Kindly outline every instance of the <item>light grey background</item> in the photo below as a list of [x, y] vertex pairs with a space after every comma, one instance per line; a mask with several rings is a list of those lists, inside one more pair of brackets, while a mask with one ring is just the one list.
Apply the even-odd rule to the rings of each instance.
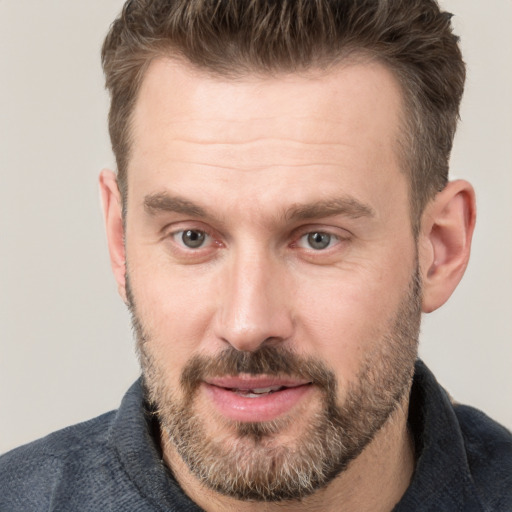
[[[88, 0], [84, 2], [57, 0], [0, 0], [0, 453], [57, 429], [117, 407], [123, 393], [138, 373], [129, 320], [111, 277], [101, 217], [97, 180], [99, 169], [113, 165], [106, 128], [107, 102], [99, 60], [100, 47], [107, 28], [123, 4], [121, 0]], [[456, 15], [455, 24], [470, 71], [452, 163], [452, 176], [470, 179], [478, 193], [479, 216], [471, 264], [461, 285], [447, 306], [423, 319], [421, 355], [456, 399], [479, 407], [511, 428], [512, 424], [512, 78], [512, 0], [446, 0], [441, 3]]]

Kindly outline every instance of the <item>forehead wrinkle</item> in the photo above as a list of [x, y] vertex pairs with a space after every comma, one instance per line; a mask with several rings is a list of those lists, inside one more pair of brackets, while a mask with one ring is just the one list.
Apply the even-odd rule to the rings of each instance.
[[[284, 116], [278, 119], [224, 119], [219, 122], [219, 118], [205, 119], [165, 120], [164, 125], [172, 131], [172, 142], [199, 144], [247, 144], [270, 141], [296, 143], [307, 145], [332, 146], [340, 145], [340, 138], [331, 136], [333, 131], [340, 124], [327, 118], [323, 119], [318, 116], [313, 116], [290, 119]], [[270, 127], [275, 132], [268, 136]], [[144, 132], [145, 128], [141, 126], [138, 130]], [[268, 121], [273, 121], [269, 127]]]
[[339, 168], [339, 162], [329, 162], [331, 161], [285, 164], [280, 163], [272, 164], [258, 164], [249, 165], [241, 163], [235, 166], [222, 163], [213, 164], [213, 163], [202, 161], [175, 160], [172, 164], [176, 165], [181, 164], [184, 168], [187, 166], [196, 166], [210, 168], [217, 170], [221, 169], [230, 171], [243, 172], [256, 172], [274, 169], [297, 168], [309, 168], [307, 167], [319, 168], [334, 167]]
[[343, 146], [347, 146], [347, 144], [342, 144], [336, 140], [331, 141], [319, 140], [308, 140], [290, 137], [265, 136], [261, 136], [250, 138], [243, 138], [239, 136], [237, 139], [229, 140], [219, 140], [217, 134], [216, 139], [213, 139], [202, 138], [198, 136], [194, 138], [176, 137], [172, 137], [172, 142], [176, 142], [184, 144], [188, 144], [206, 146], [214, 146], [249, 145], [256, 145], [259, 143], [274, 142], [302, 146], [314, 145], [321, 146], [332, 146], [336, 147]]

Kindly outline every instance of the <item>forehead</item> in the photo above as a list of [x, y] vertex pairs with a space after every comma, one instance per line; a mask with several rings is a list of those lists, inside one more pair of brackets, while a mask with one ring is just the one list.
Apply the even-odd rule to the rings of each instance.
[[[382, 129], [381, 120], [389, 127], [396, 126], [402, 110], [401, 90], [392, 72], [379, 62], [368, 58], [343, 62], [327, 70], [312, 69], [304, 72], [272, 75], [251, 74], [233, 78], [218, 77], [200, 70], [180, 60], [160, 58], [153, 61], [146, 72], [136, 104], [133, 119], [133, 134], [136, 141], [144, 137], [148, 122], [153, 127], [165, 127], [169, 134], [182, 135], [190, 132], [206, 141], [217, 138], [220, 134], [212, 132], [212, 127], [221, 122], [229, 123], [224, 129], [222, 134], [226, 139], [235, 141], [245, 139], [249, 136], [259, 136], [262, 129], [268, 129], [270, 125], [277, 133], [281, 130], [289, 134], [291, 129], [298, 135], [311, 135], [318, 140], [336, 124], [338, 129], [342, 127], [340, 121], [347, 127], [354, 121], [362, 128], [365, 120], [371, 121], [365, 128]], [[239, 130], [239, 126], [249, 120], [250, 126], [245, 125], [243, 134]], [[324, 125], [326, 129], [318, 131], [318, 124]], [[371, 120], [372, 112], [379, 115]]]
[[151, 64], [143, 81], [133, 116], [131, 158], [128, 167], [128, 194], [159, 193], [162, 188], [185, 187], [196, 181], [203, 188], [205, 179], [213, 192], [215, 183], [229, 182], [233, 193], [242, 196], [245, 185], [265, 189], [275, 185], [276, 195], [283, 192], [283, 185], [298, 189], [294, 201], [299, 202], [314, 183], [320, 194], [326, 194], [335, 176], [351, 194], [351, 187], [368, 188], [370, 179], [374, 190], [386, 185], [399, 174], [398, 139], [401, 125], [402, 103], [400, 88], [392, 73], [380, 63], [373, 61], [342, 63], [329, 70], [311, 70], [307, 72], [273, 76], [249, 75], [234, 79], [212, 76], [181, 62], [169, 59], [158, 59]]

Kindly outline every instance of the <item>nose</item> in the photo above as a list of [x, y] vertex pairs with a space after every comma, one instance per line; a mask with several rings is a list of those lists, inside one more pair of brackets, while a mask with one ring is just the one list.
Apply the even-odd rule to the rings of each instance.
[[216, 336], [240, 351], [254, 351], [264, 344], [275, 344], [290, 338], [293, 330], [292, 305], [288, 297], [289, 290], [286, 285], [286, 273], [281, 263], [262, 251], [244, 251], [245, 253], [234, 256], [224, 270], [222, 283], [219, 287], [221, 294], [220, 304], [216, 313], [215, 330]]

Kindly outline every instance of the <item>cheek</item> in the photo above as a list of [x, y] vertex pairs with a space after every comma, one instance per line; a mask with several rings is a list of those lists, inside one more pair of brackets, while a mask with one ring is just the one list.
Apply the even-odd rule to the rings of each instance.
[[322, 284], [316, 281], [313, 286], [304, 286], [302, 292], [298, 294], [298, 309], [303, 313], [296, 316], [300, 319], [297, 339], [310, 340], [310, 346], [304, 348], [327, 363], [337, 375], [341, 390], [346, 389], [348, 383], [355, 382], [359, 372], [367, 359], [381, 349], [384, 336], [390, 332], [397, 309], [408, 285], [407, 276], [396, 276], [398, 282], [403, 281], [403, 287], [387, 282], [382, 276], [383, 272], [363, 272], [344, 276], [340, 275]]
[[208, 337], [214, 307], [208, 284], [199, 280], [192, 280], [173, 269], [165, 269], [162, 265], [152, 268], [142, 264], [129, 267], [137, 269], [130, 273], [130, 283], [138, 317], [147, 338], [147, 349], [169, 380], [175, 383], [180, 377], [181, 371], [193, 355], [200, 350], [202, 341]]

